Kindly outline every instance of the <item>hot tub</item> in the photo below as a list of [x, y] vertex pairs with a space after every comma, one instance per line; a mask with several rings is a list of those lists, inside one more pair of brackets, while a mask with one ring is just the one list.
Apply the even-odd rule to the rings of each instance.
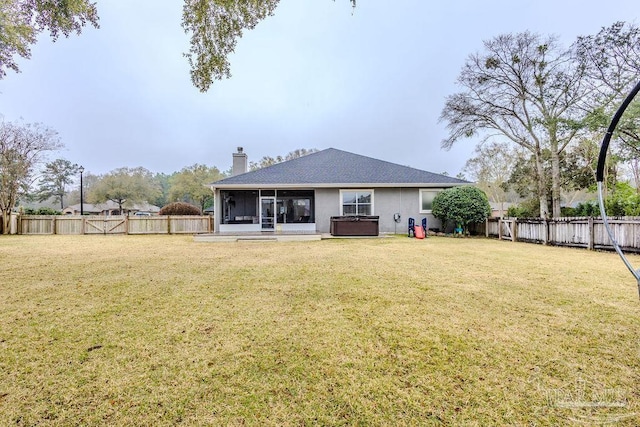
[[330, 226], [330, 234], [334, 236], [379, 236], [379, 216], [336, 216], [331, 217]]

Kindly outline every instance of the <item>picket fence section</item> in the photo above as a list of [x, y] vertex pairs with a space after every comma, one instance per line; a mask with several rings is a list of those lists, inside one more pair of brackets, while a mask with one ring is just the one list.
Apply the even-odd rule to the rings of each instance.
[[106, 216], [38, 215], [22, 215], [17, 217], [17, 227], [13, 234], [32, 235], [54, 234], [67, 235], [98, 234], [200, 234], [213, 232], [213, 216]]
[[[613, 247], [602, 218], [572, 217], [550, 219], [532, 218], [525, 219], [511, 218], [489, 218], [484, 227], [484, 232], [487, 237], [495, 237], [506, 240], [563, 246], [581, 247], [591, 250], [595, 249], [612, 250]], [[640, 252], [640, 217], [617, 217], [608, 219], [615, 239], [623, 250], [631, 252]]]

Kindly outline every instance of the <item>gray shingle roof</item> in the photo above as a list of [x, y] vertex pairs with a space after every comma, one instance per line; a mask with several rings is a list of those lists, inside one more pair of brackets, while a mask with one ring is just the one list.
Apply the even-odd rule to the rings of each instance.
[[418, 185], [442, 185], [446, 187], [470, 183], [469, 182], [455, 178], [392, 163], [332, 148], [321, 151], [254, 171], [223, 179], [210, 185], [221, 188], [237, 185], [244, 186], [253, 185], [260, 186], [269, 185], [273, 186], [286, 185], [330, 186], [332, 184], [382, 185], [386, 186], [393, 185], [399, 186]]

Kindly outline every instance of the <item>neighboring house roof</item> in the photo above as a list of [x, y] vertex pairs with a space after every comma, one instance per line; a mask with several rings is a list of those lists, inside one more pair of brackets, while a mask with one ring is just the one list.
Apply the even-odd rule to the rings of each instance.
[[358, 186], [395, 187], [414, 187], [418, 186], [433, 187], [449, 187], [457, 185], [471, 184], [467, 181], [392, 163], [332, 148], [324, 150], [257, 170], [227, 178], [210, 184], [214, 188], [233, 188], [257, 186], [287, 187], [298, 186], [323, 187], [334, 187], [338, 186], [351, 187]]
[[[102, 212], [103, 209], [92, 204], [83, 203], [83, 211], [87, 213], [97, 213], [95, 214]], [[79, 212], [80, 210], [80, 204], [76, 204], [65, 207], [62, 212], [66, 214], [72, 214], [75, 212]]]
[[145, 203], [135, 204], [134, 205], [129, 207], [124, 208], [130, 211], [144, 211], [152, 213], [157, 213], [159, 212], [161, 208], [155, 205], [150, 204], [146, 202]]
[[490, 201], [489, 203], [492, 210], [506, 210], [510, 207], [514, 205], [515, 205], [515, 203], [507, 202], [492, 202]]

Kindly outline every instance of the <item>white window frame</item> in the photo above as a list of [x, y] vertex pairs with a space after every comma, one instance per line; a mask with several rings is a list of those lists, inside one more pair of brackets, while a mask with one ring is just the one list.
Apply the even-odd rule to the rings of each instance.
[[[371, 211], [370, 215], [375, 215], [374, 200], [375, 200], [374, 189], [359, 189], [361, 188], [355, 189], [340, 189], [339, 193], [339, 197], [340, 215], [344, 216], [343, 193], [348, 192], [370, 192], [371, 196]], [[354, 216], [363, 216], [357, 214]], [[349, 215], [352, 216], [354, 215]]]
[[439, 188], [423, 188], [419, 189], [419, 212], [424, 214], [428, 214], [433, 213], [431, 209], [427, 210], [423, 210], [423, 192], [426, 191], [434, 193], [438, 193], [444, 190], [445, 189]]

